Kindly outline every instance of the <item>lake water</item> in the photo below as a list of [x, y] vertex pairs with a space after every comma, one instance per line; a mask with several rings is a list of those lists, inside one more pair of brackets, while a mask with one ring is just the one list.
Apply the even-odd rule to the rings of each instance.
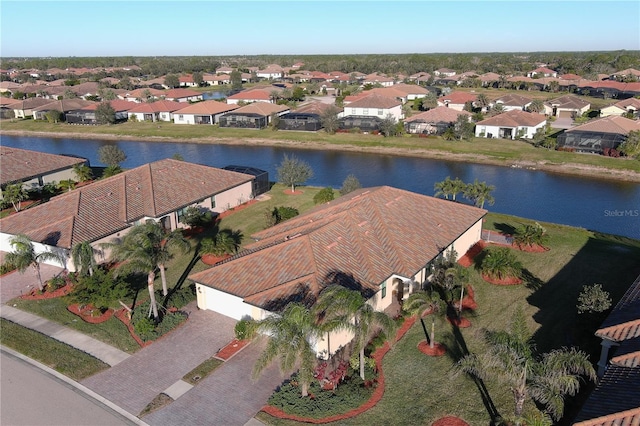
[[493, 193], [495, 204], [486, 208], [491, 211], [573, 226], [640, 239], [640, 184], [569, 176], [544, 172], [504, 167], [386, 155], [293, 149], [282, 147], [270, 147], [181, 143], [44, 138], [2, 136], [1, 145], [58, 154], [72, 154], [87, 158], [92, 165], [101, 165], [98, 160], [98, 149], [105, 144], [115, 144], [128, 155], [121, 167], [130, 168], [179, 154], [187, 161], [218, 167], [234, 164], [252, 166], [268, 171], [272, 181], [277, 179], [277, 168], [285, 154], [293, 155], [307, 162], [314, 171], [314, 176], [308, 181], [308, 185], [339, 188], [347, 175], [354, 174], [363, 186], [388, 185], [427, 195], [434, 195], [434, 183], [441, 181], [448, 176], [468, 182], [478, 179], [496, 187]]

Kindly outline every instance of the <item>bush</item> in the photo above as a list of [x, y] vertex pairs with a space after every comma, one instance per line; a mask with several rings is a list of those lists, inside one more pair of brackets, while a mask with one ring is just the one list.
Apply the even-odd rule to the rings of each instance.
[[14, 265], [10, 263], [6, 262], [0, 265], [0, 275], [4, 275], [4, 274], [8, 273], [17, 269], [15, 265]]
[[611, 307], [612, 301], [609, 293], [602, 289], [602, 284], [595, 284], [591, 285], [584, 285], [580, 294], [579, 293], [577, 308], [579, 314], [586, 313], [600, 313], [606, 311]]
[[203, 210], [195, 206], [187, 207], [180, 221], [182, 223], [191, 227], [204, 226], [208, 225], [212, 222], [213, 218], [212, 212]]
[[252, 338], [254, 334], [254, 330], [252, 326], [254, 322], [252, 320], [242, 319], [236, 323], [234, 330], [235, 332], [235, 337], [239, 340], [243, 340]]
[[155, 340], [165, 334], [174, 329], [186, 319], [186, 316], [180, 312], [163, 312], [160, 322], [156, 324], [148, 315], [151, 302], [147, 301], [134, 308], [132, 319], [132, 324], [137, 335], [144, 341]]
[[313, 198], [314, 204], [321, 204], [326, 203], [333, 200], [334, 198], [334, 191], [332, 187], [326, 187], [319, 191]]
[[94, 269], [93, 275], [79, 277], [70, 296], [73, 301], [80, 304], [91, 304], [97, 308], [102, 310], [116, 305], [119, 300], [125, 297], [129, 294], [130, 290], [129, 286], [123, 277], [114, 278], [112, 271], [106, 271], [99, 267]]
[[48, 281], [47, 282], [46, 290], [50, 292], [52, 292], [62, 287], [66, 284], [66, 279], [62, 276], [59, 275], [52, 278]]
[[192, 301], [196, 299], [195, 285], [192, 284], [187, 286], [182, 287], [174, 292], [169, 294], [167, 297], [167, 301], [164, 306], [173, 307], [180, 309]]
[[293, 207], [281, 206], [282, 207], [277, 207], [277, 213], [278, 223], [287, 220], [296, 216], [299, 215], [299, 211]]

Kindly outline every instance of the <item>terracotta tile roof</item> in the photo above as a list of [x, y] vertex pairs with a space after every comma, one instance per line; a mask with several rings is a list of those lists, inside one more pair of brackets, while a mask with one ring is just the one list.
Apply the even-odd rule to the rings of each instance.
[[67, 88], [71, 90], [75, 93], [81, 96], [88, 94], [97, 94], [100, 88], [98, 82], [86, 82], [78, 85], [72, 86]]
[[446, 103], [453, 104], [464, 104], [467, 102], [475, 102], [477, 99], [477, 95], [471, 93], [458, 91], [454, 91], [447, 95], [441, 96], [438, 100], [438, 102], [446, 104]]
[[349, 103], [348, 106], [351, 108], [368, 108], [389, 109], [401, 105], [401, 101], [374, 93], [369, 95], [368, 95]]
[[479, 76], [479, 79], [484, 82], [495, 81], [499, 81], [501, 76], [499, 74], [491, 72], [487, 72]]
[[585, 426], [608, 425], [614, 426], [627, 425], [631, 426], [640, 424], [640, 368], [629, 368], [612, 365], [606, 371], [596, 388], [588, 398], [574, 422], [574, 426]]
[[51, 103], [51, 99], [47, 99], [41, 98], [35, 97], [37, 98], [28, 98], [24, 100], [15, 100], [15, 102], [10, 104], [12, 109], [17, 110], [27, 110], [35, 108]]
[[[106, 101], [113, 107], [116, 112], [130, 111], [133, 108], [138, 104], [124, 100], [114, 99], [115, 100]], [[100, 104], [96, 103], [97, 104], [90, 105], [83, 109], [87, 110], [96, 110]]]
[[96, 104], [96, 102], [79, 99], [62, 99], [64, 100], [53, 101], [39, 107], [33, 108], [33, 111], [44, 111], [57, 110], [62, 112], [66, 112], [75, 110], [79, 110], [83, 109], [92, 104]]
[[[69, 248], [76, 243], [84, 241], [93, 241], [110, 235], [128, 227], [135, 221], [144, 217], [158, 218], [176, 210], [253, 179], [253, 176], [171, 159], [165, 159], [135, 168], [53, 198], [48, 202], [0, 220], [0, 226], [4, 232], [12, 234], [23, 233], [27, 235], [34, 241], [48, 241], [59, 247]], [[56, 241], [51, 241], [51, 235], [56, 235]]]
[[180, 76], [179, 77], [179, 82], [184, 83], [194, 83], [193, 76], [191, 75], [182, 75]]
[[311, 102], [300, 106], [291, 112], [299, 113], [314, 114], [322, 114], [325, 110], [334, 105], [321, 102]]
[[176, 111], [185, 107], [185, 103], [167, 100], [162, 100], [149, 103], [137, 103], [127, 112], [134, 113], [144, 113], [167, 112], [172, 112]]
[[[16, 104], [22, 102], [21, 100], [13, 99], [12, 98], [0, 97], [0, 105], [4, 106], [9, 105]], [[47, 100], [47, 102], [50, 102], [50, 100]], [[33, 98], [36, 99], [38, 98]]]
[[572, 95], [566, 95], [555, 99], [545, 102], [546, 105], [559, 108], [568, 109], [581, 109], [589, 106], [590, 102], [581, 99], [576, 96]]
[[634, 282], [625, 293], [596, 332], [596, 336], [618, 342], [630, 338], [640, 337], [640, 277], [639, 275]]
[[640, 367], [640, 336], [624, 340], [619, 346], [615, 348], [614, 356], [610, 361], [611, 364], [629, 368]]
[[200, 102], [192, 104], [186, 107], [176, 111], [175, 110], [175, 114], [201, 114], [214, 115], [219, 114], [233, 110], [238, 108], [238, 106], [234, 104], [228, 104], [214, 100], [210, 100], [208, 101]]
[[471, 113], [464, 111], [458, 111], [444, 106], [440, 106], [415, 115], [414, 115], [404, 120], [405, 123], [413, 122], [436, 123], [444, 122], [449, 123], [455, 123], [459, 115], [471, 116]]
[[508, 94], [499, 98], [494, 101], [496, 103], [502, 103], [502, 105], [523, 107], [528, 104], [532, 102], [532, 99], [522, 96], [515, 94]]
[[517, 110], [512, 110], [478, 122], [476, 125], [495, 126], [511, 127], [528, 126], [536, 126], [546, 121], [546, 117], [541, 114], [533, 113]]
[[566, 130], [566, 132], [574, 132], [578, 131], [587, 132], [595, 132], [604, 133], [621, 134], [625, 135], [632, 131], [640, 131], [640, 121], [633, 120], [620, 116], [607, 116], [607, 117], [596, 119], [570, 129]]
[[151, 88], [146, 88], [142, 89], [136, 89], [132, 91], [126, 92], [126, 97], [131, 98], [146, 98], [147, 94], [151, 95], [158, 98], [164, 96], [166, 92], [165, 91]]
[[623, 70], [613, 73], [613, 75], [626, 76], [631, 75], [640, 77], [640, 71], [632, 68], [628, 68], [624, 70]]
[[567, 73], [569, 74], [564, 74], [559, 76], [560, 79], [563, 80], [580, 80], [583, 78], [580, 76], [575, 74]]
[[270, 94], [267, 90], [263, 89], [252, 89], [250, 90], [245, 90], [228, 97], [227, 99], [238, 100], [271, 100]]
[[73, 165], [86, 162], [86, 160], [81, 158], [43, 153], [35, 151], [0, 146], [0, 184], [27, 180], [40, 175], [73, 167]]
[[281, 113], [289, 110], [289, 106], [262, 102], [256, 102], [239, 108], [231, 112], [231, 114], [256, 114], [264, 116], [268, 116], [274, 113]]
[[395, 85], [391, 87], [376, 88], [362, 92], [368, 95], [365, 96], [377, 95], [384, 96], [393, 99], [403, 99], [408, 96], [407, 92], [402, 90], [396, 90]]
[[163, 94], [167, 99], [171, 98], [172, 99], [184, 98], [189, 97], [201, 96], [203, 95], [199, 92], [188, 89], [182, 88], [175, 89], [170, 89], [164, 92]]
[[630, 98], [623, 100], [616, 103], [613, 105], [619, 107], [626, 110], [628, 107], [632, 107], [637, 110], [640, 110], [640, 99], [636, 98]]
[[191, 280], [243, 298], [246, 302], [265, 308], [273, 297], [287, 300], [304, 285], [314, 292], [336, 272], [344, 283], [357, 281], [369, 293], [377, 291], [379, 285], [394, 272], [409, 278], [486, 214], [485, 210], [385, 186], [359, 190], [317, 207], [308, 212], [253, 235], [258, 241], [246, 246], [246, 250], [226, 262], [190, 276]]

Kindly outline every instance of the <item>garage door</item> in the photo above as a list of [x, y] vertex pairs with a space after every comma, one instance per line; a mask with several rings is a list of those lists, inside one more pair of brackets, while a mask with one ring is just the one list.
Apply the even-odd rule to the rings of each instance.
[[572, 118], [573, 116], [573, 111], [558, 111], [558, 117], [561, 118]]

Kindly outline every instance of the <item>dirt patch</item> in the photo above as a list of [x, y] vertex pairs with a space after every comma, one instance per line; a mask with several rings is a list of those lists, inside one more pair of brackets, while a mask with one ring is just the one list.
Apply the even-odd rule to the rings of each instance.
[[65, 296], [72, 292], [73, 286], [70, 282], [68, 284], [53, 291], [46, 291], [41, 292], [37, 289], [32, 290], [31, 292], [21, 296], [19, 297], [26, 300], [37, 300], [50, 299]]
[[426, 341], [421, 341], [417, 346], [420, 351], [424, 354], [428, 356], [443, 356], [446, 352], [446, 346], [442, 344], [438, 343], [434, 343], [433, 349]]
[[436, 421], [431, 425], [433, 426], [469, 426], [469, 424], [463, 420], [457, 417], [451, 416], [448, 416], [441, 418]]
[[537, 253], [542, 253], [550, 250], [551, 249], [537, 244], [529, 245], [521, 245], [514, 242], [513, 244], [513, 248], [524, 252]]

